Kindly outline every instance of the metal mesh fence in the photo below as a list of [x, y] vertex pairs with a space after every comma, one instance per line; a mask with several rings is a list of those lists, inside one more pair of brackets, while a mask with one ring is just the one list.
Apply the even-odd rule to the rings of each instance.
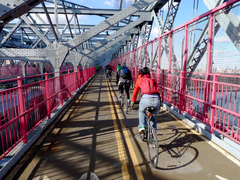
[[220, 27], [216, 34], [214, 38], [214, 48], [213, 52], [212, 71], [214, 73], [238, 75], [240, 74], [240, 40], [239, 32], [240, 30], [240, 7], [239, 5], [232, 8], [231, 11], [227, 10], [226, 10], [215, 15], [215, 24], [219, 23]]

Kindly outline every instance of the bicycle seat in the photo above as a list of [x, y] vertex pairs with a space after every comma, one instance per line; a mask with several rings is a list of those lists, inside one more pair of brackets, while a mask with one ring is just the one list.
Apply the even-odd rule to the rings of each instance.
[[147, 112], [153, 113], [156, 109], [156, 107], [151, 106], [146, 108], [145, 107], [144, 111]]

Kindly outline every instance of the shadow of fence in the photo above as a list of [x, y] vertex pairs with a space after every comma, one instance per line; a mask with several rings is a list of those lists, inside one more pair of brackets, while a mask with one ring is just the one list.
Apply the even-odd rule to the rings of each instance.
[[197, 149], [195, 147], [191, 146], [194, 142], [198, 141], [194, 136], [189, 129], [182, 128], [180, 129], [173, 125], [168, 125], [168, 127], [166, 128], [159, 129], [158, 133], [159, 155], [159, 160], [158, 167], [156, 168], [163, 170], [171, 170], [183, 167], [188, 165], [197, 159], [199, 153]]

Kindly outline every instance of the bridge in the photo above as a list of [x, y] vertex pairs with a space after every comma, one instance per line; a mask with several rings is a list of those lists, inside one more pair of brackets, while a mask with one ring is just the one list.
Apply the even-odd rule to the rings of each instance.
[[[239, 0], [210, 0], [194, 1], [193, 13], [198, 12], [198, 4], [203, 3], [209, 10], [175, 27], [173, 27], [184, 0], [153, 0], [125, 1], [114, 1], [119, 5], [112, 9], [98, 9], [63, 0], [14, 0], [7, 2], [0, 0], [0, 26], [1, 92], [1, 122], [0, 126], [1, 156], [1, 167], [0, 177], [7, 179], [91, 179], [160, 179], [238, 179], [240, 162], [240, 101], [239, 32]], [[131, 70], [134, 81], [137, 77], [139, 69], [145, 66], [149, 67], [159, 86], [162, 100], [162, 107], [158, 117], [159, 162], [156, 169], [151, 168], [146, 152], [146, 144], [140, 140], [137, 132], [138, 112], [138, 104], [127, 114], [120, 108], [114, 76], [112, 82], [105, 78], [104, 69], [97, 73], [94, 65], [104, 66], [109, 63], [114, 69], [124, 61]], [[82, 24], [78, 21], [84, 16], [90, 15], [100, 20], [97, 24]], [[64, 23], [60, 24], [59, 17], [65, 17]]]

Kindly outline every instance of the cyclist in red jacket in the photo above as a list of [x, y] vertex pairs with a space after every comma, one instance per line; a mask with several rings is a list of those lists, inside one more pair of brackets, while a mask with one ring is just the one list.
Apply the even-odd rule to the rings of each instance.
[[[139, 133], [143, 133], [147, 124], [146, 123], [144, 111], [146, 107], [152, 106], [156, 107], [156, 111], [153, 114], [153, 122], [154, 122], [153, 126], [157, 131], [157, 124], [156, 119], [160, 109], [161, 102], [159, 92], [158, 90], [154, 90], [154, 92], [145, 93], [141, 93], [141, 99], [139, 105], [139, 126], [138, 124], [139, 129]], [[143, 69], [139, 71], [139, 74], [135, 83], [134, 90], [133, 92], [131, 105], [133, 106], [136, 101], [137, 96], [140, 89], [144, 87], [145, 86], [141, 84], [143, 76], [144, 77], [151, 78], [150, 76], [150, 72], [148, 68], [149, 67], [144, 67]], [[140, 91], [144, 92], [144, 88]], [[154, 80], [156, 81], [157, 80], [153, 79]]]

